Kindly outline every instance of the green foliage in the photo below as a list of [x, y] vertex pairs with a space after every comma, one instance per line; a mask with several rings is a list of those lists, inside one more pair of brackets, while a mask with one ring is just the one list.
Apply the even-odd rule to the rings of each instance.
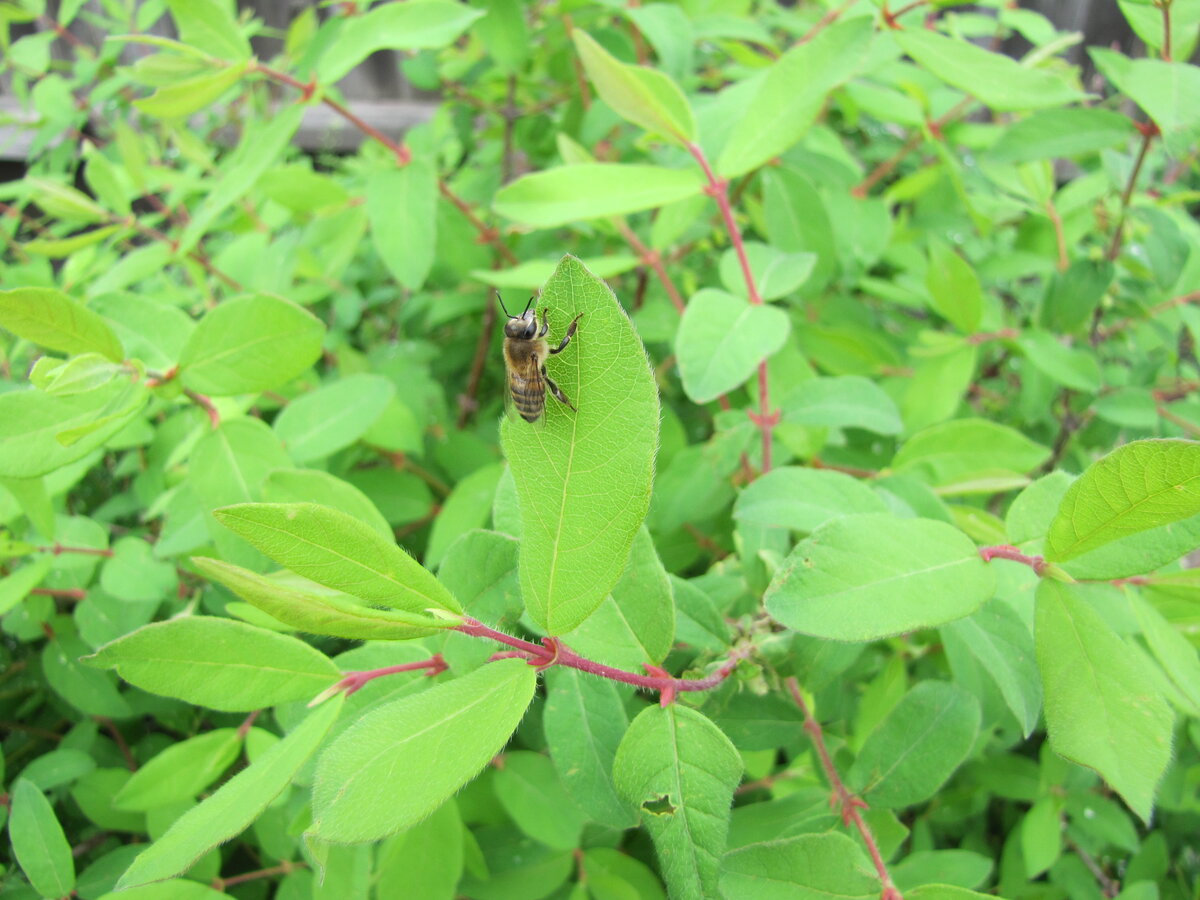
[[[895, 900], [1193, 899], [1200, 732], [1199, 579], [1188, 566], [1200, 544], [1197, 360], [1200, 228], [1194, 218], [1200, 114], [1196, 0], [1118, 3], [1149, 57], [1087, 47], [1098, 75], [1084, 86], [1066, 52], [1079, 38], [1009, 3], [462, 3], [428, 0], [308, 8], [277, 29], [221, 0], [49, 5], [20, 0], [0, 7], [0, 80], [27, 109], [28, 174], [4, 186], [5, 289], [0, 295], [0, 814], [9, 827], [0, 886], [3, 897], [562, 900], [879, 897]], [[442, 102], [398, 140], [358, 120], [337, 84], [378, 50], [399, 51], [404, 77]], [[498, 290], [548, 323], [545, 372], [561, 392], [532, 425], [511, 409]], [[300, 151], [295, 137], [312, 106], [363, 133], [355, 152]], [[97, 44], [61, 32], [85, 20]]]

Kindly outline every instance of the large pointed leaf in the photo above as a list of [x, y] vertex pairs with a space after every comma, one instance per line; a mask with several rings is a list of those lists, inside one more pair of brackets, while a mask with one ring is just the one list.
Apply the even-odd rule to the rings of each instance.
[[378, 707], [358, 719], [325, 751], [318, 764], [313, 791], [313, 824], [310, 833], [319, 840], [343, 843], [377, 840], [420, 822], [470, 779], [500, 751], [523, 716], [536, 686], [536, 672], [523, 660], [508, 659], [487, 664], [464, 677]]
[[788, 149], [804, 135], [822, 109], [830, 92], [851, 77], [869, 56], [867, 48], [874, 34], [870, 17], [855, 17], [826, 29], [811, 41], [799, 44], [780, 57], [767, 72], [719, 158], [716, 170], [723, 176], [732, 177], [747, 172]]
[[280, 386], [305, 370], [319, 357], [324, 330], [320, 320], [299, 306], [277, 297], [258, 295], [226, 301], [209, 312], [191, 335], [180, 356], [180, 376], [185, 386], [203, 393], [220, 396], [261, 391]]
[[695, 122], [686, 97], [668, 75], [649, 68], [621, 63], [585, 32], [575, 29], [573, 39], [584, 68], [604, 102], [624, 118], [648, 130], [684, 143], [695, 139]]
[[1143, 658], [1112, 629], [1088, 601], [1084, 588], [1043, 578], [1038, 588], [1036, 614], [1036, 649], [1045, 698], [1045, 718], [1051, 746], [1061, 756], [1098, 771], [1144, 821], [1149, 821], [1153, 807], [1155, 790], [1172, 756], [1173, 712], [1161, 695]]
[[659, 424], [659, 406], [656, 388], [644, 348], [611, 291], [572, 257], [566, 257], [546, 286], [539, 303], [550, 308], [551, 337], [561, 335], [572, 319], [581, 314], [577, 334], [564, 352], [548, 361], [547, 370], [576, 408], [575, 412], [547, 395], [545, 419], [533, 425], [511, 414], [501, 425], [501, 440], [517, 486], [522, 526], [520, 577], [527, 609], [534, 620], [551, 635], [571, 631], [598, 606], [622, 574], [631, 543], [648, 510]]
[[368, 601], [421, 614], [432, 607], [457, 614], [462, 611], [456, 600], [431, 574], [393, 542], [381, 536], [369, 526], [337, 510], [308, 503], [286, 504], [260, 504], [250, 503], [226, 507], [214, 513], [218, 520], [278, 563], [309, 579]]
[[899, 46], [921, 66], [947, 83], [974, 96], [994, 110], [1003, 111], [1039, 109], [1066, 104], [1081, 98], [1083, 93], [1055, 72], [1022, 65], [1005, 55], [989, 51], [963, 40], [956, 40], [929, 30], [911, 28], [892, 33]]
[[120, 341], [107, 322], [99, 315], [58, 290], [43, 288], [23, 288], [9, 291], [0, 291], [0, 327], [43, 347], [71, 354], [90, 352], [99, 353], [113, 361], [120, 361], [124, 355]]
[[1054, 561], [1065, 561], [1124, 537], [1200, 514], [1200, 443], [1181, 440], [1147, 440], [1131, 443], [1119, 448], [1092, 465], [1069, 488], [1050, 527], [1047, 539], [1047, 558]]
[[317, 650], [294, 637], [278, 634], [229, 619], [200, 616], [191, 616], [147, 625], [101, 648], [85, 661], [102, 668], [114, 667], [124, 680], [150, 692], [225, 711], [247, 711], [295, 700], [308, 699], [331, 684], [340, 674], [335, 664]]
[[700, 173], [687, 169], [672, 169], [643, 164], [582, 163], [529, 174], [515, 180], [497, 192], [494, 202], [496, 212], [517, 222], [544, 228], [593, 219], [627, 214], [665, 205], [700, 193], [704, 181]]
[[692, 709], [675, 704], [644, 709], [632, 723], [618, 749], [614, 765], [614, 781], [623, 798], [642, 812], [643, 820], [655, 844], [661, 868], [672, 898], [695, 900], [718, 896], [717, 884], [720, 860], [725, 850], [733, 792], [741, 778], [743, 763], [732, 743], [707, 717]]
[[435, 633], [451, 623], [416, 613], [399, 610], [380, 610], [357, 603], [339, 595], [320, 596], [290, 587], [264, 576], [223, 561], [197, 557], [193, 562], [202, 573], [227, 587], [249, 603], [286, 625], [306, 632], [360, 640], [404, 640]]
[[981, 560], [972, 541], [952, 526], [929, 519], [901, 519], [885, 514], [864, 514], [831, 519], [795, 548], [775, 576], [764, 597], [769, 613], [783, 624], [802, 633], [835, 640], [866, 641], [936, 625], [970, 615], [992, 596], [995, 573]]

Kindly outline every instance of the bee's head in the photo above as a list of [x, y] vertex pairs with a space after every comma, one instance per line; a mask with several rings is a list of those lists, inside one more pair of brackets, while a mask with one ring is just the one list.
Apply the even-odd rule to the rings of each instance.
[[500, 303], [509, 320], [504, 327], [505, 336], [509, 338], [530, 340], [536, 336], [537, 330], [536, 310], [532, 309], [533, 297], [531, 297], [523, 313], [519, 316], [512, 316], [506, 309], [500, 297]]

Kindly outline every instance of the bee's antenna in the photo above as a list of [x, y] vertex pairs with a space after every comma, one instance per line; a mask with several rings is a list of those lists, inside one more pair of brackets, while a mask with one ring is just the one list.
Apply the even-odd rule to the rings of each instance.
[[507, 317], [511, 319], [517, 317], [513, 317], [507, 310], [503, 302], [501, 293], [497, 290], [496, 295], [498, 300], [501, 306], [503, 311]]
[[531, 306], [535, 298], [534, 296], [531, 296], [524, 311], [523, 312], [522, 316], [527, 313]]

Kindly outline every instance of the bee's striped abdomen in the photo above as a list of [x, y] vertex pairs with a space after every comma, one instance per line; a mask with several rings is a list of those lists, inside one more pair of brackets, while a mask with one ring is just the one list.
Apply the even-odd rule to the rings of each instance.
[[512, 371], [510, 379], [510, 389], [513, 402], [522, 418], [532, 422], [539, 418], [544, 411], [545, 401], [545, 385], [538, 372], [531, 380]]
[[506, 342], [505, 353], [508, 372], [510, 393], [514, 404], [518, 412], [526, 421], [534, 422], [544, 413], [546, 385], [541, 372], [544, 344], [540, 341], [511, 341]]

